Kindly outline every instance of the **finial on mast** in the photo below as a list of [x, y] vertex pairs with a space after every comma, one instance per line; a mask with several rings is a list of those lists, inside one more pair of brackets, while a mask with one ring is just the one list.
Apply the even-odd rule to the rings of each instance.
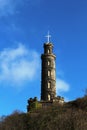
[[48, 30], [48, 35], [46, 36], [47, 38], [47, 43], [51, 43], [50, 42], [51, 35], [50, 35]]

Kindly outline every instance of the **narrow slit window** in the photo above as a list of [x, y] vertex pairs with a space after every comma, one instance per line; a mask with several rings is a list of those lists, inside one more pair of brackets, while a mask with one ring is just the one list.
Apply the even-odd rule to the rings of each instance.
[[50, 102], [51, 96], [50, 98], [50, 94], [48, 94], [48, 99]]
[[50, 65], [50, 61], [48, 61], [48, 67]]
[[50, 49], [48, 49], [48, 55], [50, 53]]
[[51, 88], [51, 84], [52, 83], [48, 82], [48, 88]]
[[48, 70], [48, 76], [51, 76], [51, 72], [52, 71]]

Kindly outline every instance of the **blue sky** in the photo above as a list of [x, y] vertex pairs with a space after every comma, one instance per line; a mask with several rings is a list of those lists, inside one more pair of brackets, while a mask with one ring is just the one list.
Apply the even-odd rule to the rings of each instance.
[[73, 100], [84, 95], [85, 91], [87, 87], [87, 63], [86, 59], [87, 53], [87, 1], [77, 0], [60, 0], [62, 1], [56, 0], [0, 0], [0, 116], [5, 115], [11, 114], [14, 110], [18, 110], [26, 112], [27, 102], [28, 98], [37, 96], [40, 100], [41, 76], [41, 61], [40, 57], [43, 52], [43, 43], [47, 41], [46, 37], [48, 30], [50, 31], [51, 41], [54, 45], [54, 52], [56, 56], [56, 75], [57, 85], [56, 83], [57, 91], [57, 95], [64, 96], [66, 100]]

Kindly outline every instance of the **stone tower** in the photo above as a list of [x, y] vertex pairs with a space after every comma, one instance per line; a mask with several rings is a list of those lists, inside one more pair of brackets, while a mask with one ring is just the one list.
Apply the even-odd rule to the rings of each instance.
[[56, 97], [56, 78], [55, 74], [56, 76], [55, 71], [56, 73], [55, 68], [55, 61], [56, 57], [53, 53], [53, 45], [50, 41], [50, 36], [48, 33], [47, 39], [48, 37], [48, 41], [45, 43], [44, 44], [44, 54], [41, 55], [42, 64], [41, 77], [41, 100], [46, 101], [50, 101]]

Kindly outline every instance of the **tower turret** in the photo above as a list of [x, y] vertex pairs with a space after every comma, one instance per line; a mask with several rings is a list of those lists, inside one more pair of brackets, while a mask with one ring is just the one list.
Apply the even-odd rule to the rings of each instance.
[[56, 78], [55, 74], [56, 76], [55, 71], [55, 61], [56, 57], [53, 53], [53, 45], [49, 40], [49, 36], [51, 35], [46, 36], [48, 37], [48, 42], [46, 43], [44, 43], [44, 54], [41, 55], [42, 65], [41, 80], [41, 100], [48, 101], [49, 101], [54, 98], [56, 97]]

